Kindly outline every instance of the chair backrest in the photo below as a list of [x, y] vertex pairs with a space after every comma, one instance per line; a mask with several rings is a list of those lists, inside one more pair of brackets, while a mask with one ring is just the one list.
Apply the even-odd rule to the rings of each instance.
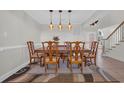
[[80, 45], [82, 49], [83, 51], [85, 47], [85, 42], [80, 42]]
[[30, 56], [32, 56], [33, 55], [35, 50], [34, 47], [34, 42], [32, 41], [28, 41], [27, 43]]
[[98, 44], [100, 44], [96, 41], [93, 41], [91, 45], [91, 54], [96, 55], [98, 48]]
[[74, 56], [75, 61], [79, 61], [77, 60], [82, 59], [83, 53], [83, 49], [81, 49], [81, 45], [80, 47], [79, 42], [71, 42], [70, 45], [71, 43], [70, 52], [70, 59], [71, 61]]
[[45, 43], [47, 43], [47, 46], [45, 52], [46, 50], [49, 56], [48, 57], [50, 61], [53, 61], [53, 56], [56, 57], [56, 61], [57, 60], [59, 53], [58, 46], [58, 42], [49, 41]]
[[67, 41], [65, 42], [64, 43], [64, 47], [66, 51], [69, 51], [71, 46], [71, 42]]
[[83, 48], [84, 50], [85, 45], [85, 42], [79, 41], [75, 41], [70, 43], [75, 43], [76, 46], [80, 46], [82, 50]]
[[45, 53], [46, 47], [48, 46], [48, 42], [46, 41], [47, 42], [42, 42], [42, 45], [44, 53]]
[[42, 42], [42, 45], [44, 49], [47, 45], [48, 47], [49, 42], [54, 43], [52, 44], [56, 43], [60, 43], [59, 42], [53, 41], [44, 41], [46, 42]]

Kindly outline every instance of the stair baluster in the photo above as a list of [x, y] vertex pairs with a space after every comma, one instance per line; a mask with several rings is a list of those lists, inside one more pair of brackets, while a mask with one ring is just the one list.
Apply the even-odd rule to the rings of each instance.
[[122, 26], [122, 41], [124, 41], [124, 23]]
[[103, 48], [104, 52], [108, 52], [108, 51], [113, 49], [111, 48], [115, 48], [117, 44], [118, 45], [119, 45], [121, 40], [122, 41], [124, 42], [124, 20], [110, 35], [105, 39], [103, 39], [104, 45], [104, 50]]

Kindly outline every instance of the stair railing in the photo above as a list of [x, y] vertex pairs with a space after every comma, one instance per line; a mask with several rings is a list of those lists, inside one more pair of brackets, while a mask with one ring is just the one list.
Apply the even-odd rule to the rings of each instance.
[[124, 20], [110, 35], [105, 39], [103, 39], [103, 53], [105, 53], [111, 50], [116, 47], [116, 46], [120, 44], [120, 42], [124, 42]]

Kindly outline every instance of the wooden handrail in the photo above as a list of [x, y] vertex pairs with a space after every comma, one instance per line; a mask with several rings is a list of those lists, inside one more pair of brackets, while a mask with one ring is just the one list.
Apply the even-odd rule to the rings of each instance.
[[108, 40], [118, 29], [120, 27], [124, 24], [124, 20], [111, 34], [105, 39], [102, 40]]

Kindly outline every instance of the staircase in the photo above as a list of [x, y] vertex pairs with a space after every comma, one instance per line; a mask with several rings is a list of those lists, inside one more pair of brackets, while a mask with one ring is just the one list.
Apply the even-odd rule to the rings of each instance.
[[122, 41], [124, 44], [124, 20], [110, 35], [105, 39], [103, 39], [103, 53], [106, 54], [107, 52], [111, 52], [112, 50], [116, 48], [120, 45], [121, 45]]

